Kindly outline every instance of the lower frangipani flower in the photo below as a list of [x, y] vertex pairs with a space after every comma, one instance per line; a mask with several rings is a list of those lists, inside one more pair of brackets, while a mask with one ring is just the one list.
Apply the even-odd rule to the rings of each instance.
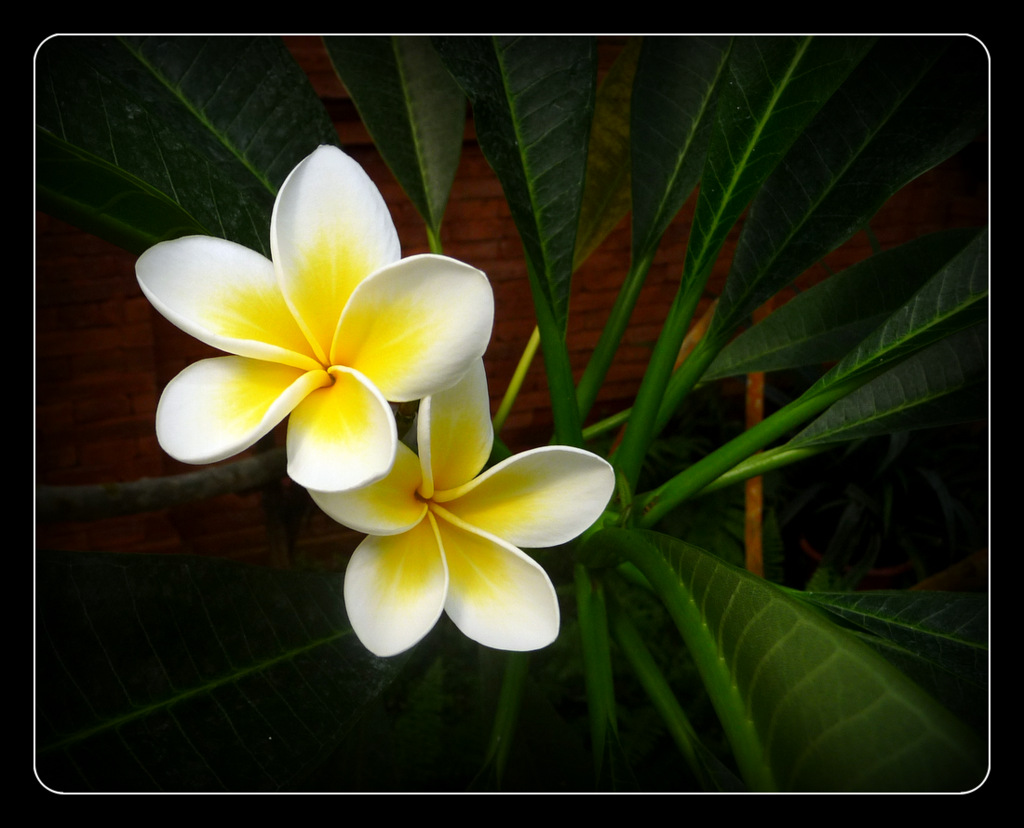
[[278, 193], [271, 220], [271, 260], [238, 244], [217, 238], [192, 236], [156, 244], [141, 256], [135, 269], [144, 294], [166, 318], [198, 339], [232, 355], [201, 360], [179, 373], [164, 390], [156, 415], [157, 438], [167, 453], [186, 463], [209, 463], [229, 457], [249, 447], [290, 414], [287, 438], [288, 473], [299, 485], [322, 490], [345, 490], [383, 478], [391, 469], [399, 440], [389, 402], [410, 402], [453, 385], [486, 350], [493, 322], [493, 295], [486, 275], [469, 265], [438, 255], [420, 255], [402, 259], [397, 233], [380, 193], [359, 165], [337, 148], [322, 145], [291, 172]]
[[332, 493], [310, 492], [323, 511], [339, 522], [368, 535], [354, 552], [345, 575], [344, 592], [347, 611], [355, 633], [368, 649], [379, 656], [395, 655], [413, 646], [431, 630], [444, 610], [466, 636], [495, 649], [532, 650], [549, 645], [558, 635], [560, 616], [555, 590], [543, 569], [518, 547], [543, 548], [567, 542], [591, 527], [605, 508], [615, 487], [612, 467], [600, 457], [580, 449], [552, 445], [512, 456], [477, 476], [489, 457], [493, 440], [486, 377], [480, 360], [458, 384], [421, 401], [417, 425], [418, 455], [400, 443], [393, 470], [385, 479], [360, 490]]

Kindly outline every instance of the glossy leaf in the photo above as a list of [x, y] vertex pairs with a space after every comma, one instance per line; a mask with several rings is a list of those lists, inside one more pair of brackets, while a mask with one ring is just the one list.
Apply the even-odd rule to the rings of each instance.
[[766, 182], [751, 206], [709, 337], [712, 341], [729, 335], [756, 307], [863, 226], [887, 199], [911, 180], [958, 151], [985, 127], [985, 54], [978, 43], [969, 38], [895, 37], [880, 39], [794, 143], [780, 166]]
[[803, 129], [864, 54], [872, 41], [864, 38], [768, 37], [738, 37], [733, 43], [719, 91], [716, 112], [700, 182], [700, 188], [686, 250], [682, 281], [643, 378], [615, 463], [630, 485], [635, 488], [647, 448], [707, 364], [688, 357], [682, 371], [673, 375], [680, 350], [708, 278], [725, 238], [752, 198]]
[[477, 136], [483, 153], [500, 180], [540, 291], [560, 331], [565, 329], [576, 236], [586, 170], [587, 144], [596, 91], [596, 47], [591, 37], [494, 37], [444, 37], [436, 41], [442, 60], [471, 100]]
[[342, 603], [342, 576], [251, 567], [219, 559], [187, 556], [119, 555], [77, 552], [37, 554], [36, 679], [37, 774], [44, 786], [57, 791], [267, 792], [293, 789], [342, 743], [364, 704], [374, 698], [395, 674], [399, 662], [372, 658], [351, 634]]
[[630, 112], [630, 142], [628, 163], [631, 167], [632, 245], [630, 266], [594, 351], [576, 390], [582, 417], [590, 410], [619, 346], [663, 234], [695, 186], [703, 166], [710, 125], [714, 116], [714, 95], [729, 48], [728, 38], [645, 37], [634, 82]]
[[[119, 37], [58, 36], [42, 44], [37, 61], [36, 110], [38, 128], [47, 133], [46, 151], [39, 154], [39, 208], [138, 253], [158, 238], [170, 238], [193, 226], [184, 227], [179, 212], [167, 210], [167, 203], [176, 204], [205, 234], [226, 237], [266, 254], [270, 213], [277, 188], [291, 169], [321, 143], [338, 143], [330, 120], [304, 75], [278, 38], [229, 36]], [[134, 220], [127, 204], [140, 208]]]
[[924, 349], [840, 400], [788, 442], [786, 448], [803, 448], [902, 431], [984, 420], [988, 413], [988, 396], [986, 386], [988, 371], [988, 324], [982, 323], [954, 334]]
[[877, 376], [885, 366], [894, 365], [912, 354], [956, 332], [973, 326], [987, 318], [988, 301], [988, 235], [987, 231], [981, 233], [880, 326], [804, 394], [804, 398], [827, 394], [830, 389], [843, 385], [860, 386], [866, 378]]
[[716, 95], [730, 49], [730, 38], [710, 37], [647, 36], [644, 41], [634, 87], [632, 116], [633, 218], [633, 259], [639, 261], [652, 256], [664, 232], [695, 187], [704, 164], [711, 127], [714, 120]]
[[982, 594], [915, 591], [820, 593], [799, 593], [798, 598], [828, 610], [859, 631], [862, 640], [912, 677], [953, 711], [980, 730], [984, 729], [987, 715], [989, 596]]
[[892, 313], [981, 231], [974, 229], [962, 229], [933, 234], [871, 257], [833, 276], [801, 293], [737, 337], [722, 351], [704, 374], [705, 381], [741, 374], [823, 364], [840, 359]]
[[779, 588], [700, 549], [657, 533], [606, 529], [589, 539], [586, 551], [594, 559], [629, 561], [642, 572], [672, 617], [696, 663], [731, 744], [743, 778], [754, 790], [823, 791], [965, 791], [981, 783], [985, 772], [984, 747], [971, 729], [860, 639]]
[[466, 109], [465, 96], [445, 69], [428, 38], [411, 36], [331, 36], [323, 39], [335, 70], [351, 96], [377, 148], [434, 236], [438, 236], [461, 151]]
[[872, 45], [870, 39], [853, 37], [740, 37], [734, 41], [729, 57], [726, 79], [720, 94], [686, 258], [685, 272], [688, 279], [702, 283], [728, 232], [756, 192], [813, 117]]

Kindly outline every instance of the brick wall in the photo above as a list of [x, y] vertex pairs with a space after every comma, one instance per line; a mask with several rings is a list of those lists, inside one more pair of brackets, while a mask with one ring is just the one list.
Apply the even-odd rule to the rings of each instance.
[[[215, 352], [175, 328], [149, 307], [134, 278], [134, 256], [41, 213], [37, 218], [36, 283], [36, 483], [54, 485], [111, 484], [196, 470], [168, 458], [158, 447], [152, 423], [160, 390], [185, 365]], [[292, 554], [304, 563], [340, 567], [358, 538], [311, 507], [302, 492], [285, 481], [269, 490], [221, 496], [199, 503], [149, 513], [82, 523], [48, 523], [37, 526], [37, 547], [128, 552], [198, 553], [280, 565], [287, 563], [281, 532], [295, 532]], [[521, 247], [498, 182], [473, 140], [470, 128], [442, 230], [445, 253], [486, 271], [495, 290], [496, 323], [486, 359], [494, 408], [500, 401], [534, 323]], [[944, 227], [984, 223], [986, 210], [985, 170], [976, 168], [981, 143], [922, 177], [892, 199], [872, 224], [884, 248]], [[693, 204], [691, 199], [672, 225], [652, 268], [624, 342], [590, 420], [629, 406], [676, 288]], [[405, 255], [427, 251], [426, 236], [418, 216], [369, 141], [316, 38], [293, 37], [285, 39], [334, 117], [344, 148], [363, 165], [391, 207]], [[629, 220], [623, 221], [574, 277], [568, 342], [577, 379], [598, 337], [629, 261]], [[550, 435], [551, 419], [542, 359], [537, 356], [503, 434], [514, 451], [545, 443]], [[867, 238], [862, 234], [827, 258], [828, 269], [837, 270], [869, 254]], [[719, 291], [737, 234], [734, 230], [713, 275], [706, 302]], [[602, 66], [614, 58], [619, 39], [602, 40]]]

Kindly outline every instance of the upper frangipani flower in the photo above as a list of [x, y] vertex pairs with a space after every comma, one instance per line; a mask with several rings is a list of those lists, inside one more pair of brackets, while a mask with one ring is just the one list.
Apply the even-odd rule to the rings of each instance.
[[379, 656], [395, 655], [414, 645], [429, 632], [444, 610], [465, 635], [487, 646], [510, 650], [534, 650], [550, 644], [557, 636], [560, 619], [555, 591], [544, 570], [518, 547], [539, 548], [562, 544], [581, 534], [597, 520], [611, 497], [615, 479], [610, 465], [602, 458], [580, 449], [552, 445], [512, 456], [477, 476], [489, 457], [493, 440], [486, 380], [481, 360], [455, 386], [421, 401], [417, 424], [418, 455], [400, 443], [393, 471], [384, 479], [361, 490], [335, 493], [310, 492], [317, 504], [335, 520], [368, 535], [354, 552], [345, 575], [344, 592], [347, 611], [355, 633], [368, 649]]
[[322, 145], [291, 172], [278, 193], [271, 220], [271, 259], [227, 240], [195, 235], [157, 244], [142, 255], [135, 266], [142, 290], [155, 307], [174, 324], [204, 342], [232, 355], [201, 360], [179, 373], [164, 390], [156, 414], [157, 437], [164, 450], [185, 463], [208, 463], [229, 457], [252, 445], [288, 415], [287, 450], [289, 476], [305, 487], [330, 491], [351, 489], [383, 478], [391, 469], [399, 441], [390, 402], [410, 402], [453, 385], [486, 350], [493, 322], [493, 294], [485, 274], [470, 266], [436, 254], [402, 258], [397, 233], [379, 191], [358, 164], [337, 148]]

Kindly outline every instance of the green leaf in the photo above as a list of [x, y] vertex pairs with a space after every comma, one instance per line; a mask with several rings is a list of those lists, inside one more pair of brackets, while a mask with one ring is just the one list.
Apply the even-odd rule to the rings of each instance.
[[630, 210], [630, 124], [631, 96], [642, 39], [634, 37], [629, 39], [598, 89], [589, 140], [585, 186], [574, 252], [574, 270], [578, 268]]
[[[38, 53], [36, 97], [37, 127], [51, 135], [54, 148], [39, 157], [40, 208], [100, 235], [114, 226], [110, 240], [138, 253], [156, 238], [169, 238], [182, 229], [181, 214], [167, 212], [166, 201], [173, 203], [207, 234], [224, 237], [266, 254], [270, 214], [276, 190], [293, 167], [321, 143], [338, 143], [323, 106], [278, 37], [93, 37], [59, 36], [46, 41]], [[131, 199], [143, 209], [135, 221], [121, 205]], [[88, 161], [67, 168], [68, 157]]]
[[203, 557], [40, 552], [37, 556], [36, 677], [37, 773], [44, 785], [58, 791], [276, 791], [294, 789], [343, 742], [364, 704], [374, 698], [393, 677], [400, 662], [377, 659], [366, 652], [352, 634], [343, 609], [342, 575], [264, 569]]
[[786, 444], [786, 449], [803, 448], [885, 434], [987, 419], [988, 410], [985, 385], [988, 371], [988, 325], [983, 323], [959, 332], [924, 349], [837, 402]]
[[525, 37], [447, 37], [436, 40], [441, 57], [472, 103], [474, 121], [481, 149], [501, 182], [540, 293], [550, 309], [555, 324], [564, 335], [576, 237], [586, 170], [587, 147], [596, 91], [596, 47], [592, 38], [571, 36]]
[[798, 598], [826, 609], [862, 631], [861, 636], [864, 641], [927, 689], [955, 713], [980, 729], [984, 727], [987, 711], [988, 657], [988, 597], [983, 594], [916, 591], [897, 592], [797, 593]]
[[813, 117], [861, 59], [873, 42], [865, 37], [738, 37], [733, 44], [727, 67], [726, 83], [722, 86], [687, 253], [685, 269], [688, 279], [703, 283], [728, 232], [756, 192]]
[[708, 363], [691, 355], [673, 376], [680, 349], [715, 261], [727, 235], [755, 193], [809, 121], [861, 58], [872, 42], [866, 38], [744, 37], [734, 40], [718, 95], [717, 107], [686, 252], [682, 281], [645, 373], [622, 442], [614, 458], [615, 466], [635, 488], [643, 456], [651, 440], [661, 431], [687, 391], [696, 381]]
[[157, 242], [190, 234], [204, 234], [207, 230], [171, 198], [116, 166], [60, 139], [45, 130], [37, 130], [36, 159], [37, 163], [36, 194], [39, 208], [52, 215], [60, 217], [91, 233], [131, 252], [139, 253]]
[[337, 36], [323, 38], [333, 66], [352, 98], [362, 119], [382, 156], [427, 225], [432, 237], [437, 238], [460, 156], [466, 112], [465, 97], [441, 62], [428, 37], [405, 36]]
[[762, 302], [860, 229], [890, 196], [914, 178], [955, 153], [981, 132], [985, 123], [986, 63], [981, 45], [968, 38], [882, 37], [797, 139], [783, 161], [758, 194], [749, 211], [708, 339], [720, 342]]
[[633, 210], [633, 259], [639, 261], [652, 257], [665, 231], [695, 187], [705, 161], [711, 126], [715, 116], [716, 92], [729, 54], [730, 38], [719, 38], [650, 36], [645, 38], [633, 92], [632, 126]]
[[730, 47], [728, 39], [674, 37], [645, 37], [632, 90], [629, 157], [620, 162], [623, 169], [632, 169], [632, 254], [630, 267], [594, 351], [576, 390], [581, 417], [588, 413], [618, 349], [662, 236], [695, 185], [704, 162], [708, 132], [714, 113], [714, 92]]
[[980, 233], [956, 256], [903, 305], [803, 395], [803, 400], [829, 393], [838, 387], [848, 385], [853, 389], [916, 352], [958, 331], [966, 329], [986, 319], [988, 307], [988, 230]]
[[966, 791], [981, 783], [985, 770], [984, 746], [971, 729], [856, 636], [779, 588], [686, 543], [652, 532], [606, 529], [589, 538], [584, 552], [609, 562], [619, 558], [637, 566], [666, 607], [693, 656], [725, 730], [746, 783], [754, 790], [827, 791]]
[[740, 374], [816, 365], [840, 359], [906, 301], [933, 275], [966, 246], [981, 230], [963, 229], [932, 234], [868, 258], [801, 293], [736, 338], [722, 350], [701, 379], [707, 381]]

